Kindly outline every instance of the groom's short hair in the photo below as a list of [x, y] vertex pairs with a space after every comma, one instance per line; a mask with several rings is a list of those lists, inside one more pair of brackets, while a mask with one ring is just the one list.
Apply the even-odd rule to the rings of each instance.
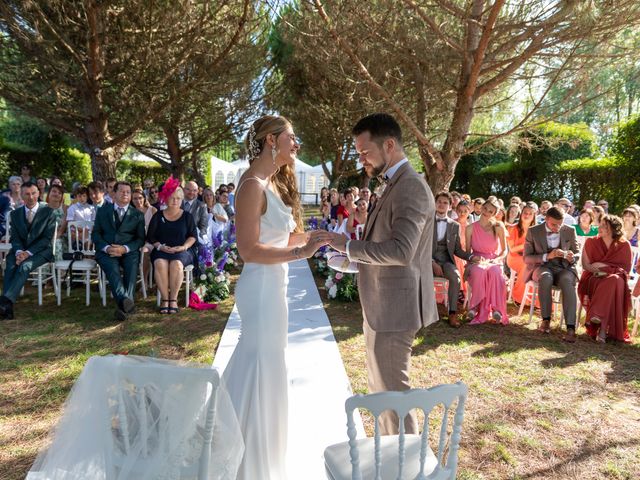
[[365, 132], [370, 132], [371, 140], [380, 143], [390, 137], [394, 138], [401, 147], [402, 143], [402, 134], [400, 126], [393, 116], [385, 113], [374, 113], [359, 120], [353, 128], [352, 131], [353, 136], [357, 136]]

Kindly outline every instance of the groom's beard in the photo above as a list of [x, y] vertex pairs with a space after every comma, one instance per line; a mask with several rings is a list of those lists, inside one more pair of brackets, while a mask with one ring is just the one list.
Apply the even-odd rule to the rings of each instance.
[[388, 168], [389, 159], [385, 157], [384, 153], [382, 153], [382, 156], [384, 163], [378, 167], [373, 167], [372, 165], [372, 173], [371, 178], [378, 177], [382, 175]]

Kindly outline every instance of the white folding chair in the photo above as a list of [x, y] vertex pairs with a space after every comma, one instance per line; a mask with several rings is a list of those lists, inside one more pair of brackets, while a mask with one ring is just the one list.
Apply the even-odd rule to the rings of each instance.
[[[330, 480], [394, 479], [421, 480], [454, 480], [456, 476], [465, 402], [467, 397], [468, 389], [464, 383], [460, 383], [436, 386], [428, 389], [415, 389], [402, 392], [384, 392], [367, 395], [354, 395], [345, 402], [348, 441], [327, 447], [324, 453], [326, 473]], [[356, 429], [353, 416], [355, 408], [365, 408], [375, 416], [375, 432], [373, 438], [356, 439]], [[437, 456], [429, 446], [429, 414], [437, 405], [443, 405], [444, 411], [439, 431]], [[394, 410], [399, 418], [399, 435], [380, 436], [378, 416], [385, 410]], [[421, 434], [404, 434], [404, 417], [413, 409], [423, 409], [425, 420]], [[449, 410], [457, 400], [451, 434], [448, 434]], [[445, 456], [445, 446], [450, 445]]]
[[[72, 282], [84, 283], [85, 287], [86, 305], [90, 306], [90, 287], [92, 278], [96, 278], [98, 282], [99, 291], [102, 296], [103, 288], [101, 270], [95, 259], [95, 246], [91, 238], [91, 233], [93, 226], [93, 222], [89, 221], [70, 221], [67, 225], [68, 252], [81, 251], [86, 258], [73, 262], [67, 281], [67, 297], [70, 296]], [[61, 305], [62, 293], [62, 275], [66, 273], [71, 263], [71, 260], [60, 260], [55, 262], [55, 268], [57, 276], [58, 289], [57, 296], [57, 304]]]
[[[185, 286], [185, 307], [188, 307], [189, 305], [190, 287], [193, 282], [192, 278], [194, 266], [193, 265], [189, 265], [184, 268], [184, 278], [183, 283]], [[161, 295], [159, 289], [156, 290], [157, 298], [157, 306], [160, 306], [161, 302]]]
[[0, 240], [0, 264], [3, 275], [5, 268], [5, 262], [6, 256], [12, 248], [10, 241], [10, 212], [7, 212], [5, 222], [5, 235]]
[[[145, 279], [144, 270], [144, 256], [146, 251], [144, 245], [140, 250], [140, 256], [138, 273], [139, 277], [136, 281], [136, 285], [140, 283], [143, 297], [145, 299], [148, 297], [147, 292], [147, 279]], [[100, 293], [101, 299], [103, 306], [106, 306], [108, 281], [104, 272], [105, 271], [101, 271]]]
[[433, 277], [434, 285], [434, 291], [437, 299], [440, 294], [444, 299], [443, 303], [448, 312], [448, 296], [449, 282], [447, 278], [441, 277]]
[[361, 241], [364, 230], [365, 225], [363, 224], [358, 224], [356, 227], [356, 239]]
[[511, 269], [510, 273], [510, 277], [508, 283], [508, 288], [509, 292], [507, 300], [507, 303], [510, 303], [513, 299], [513, 290], [515, 283], [517, 279], [517, 274], [515, 270]]

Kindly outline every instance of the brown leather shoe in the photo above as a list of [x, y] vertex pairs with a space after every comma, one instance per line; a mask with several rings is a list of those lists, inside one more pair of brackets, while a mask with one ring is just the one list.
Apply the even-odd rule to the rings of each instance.
[[568, 329], [566, 334], [564, 335], [563, 340], [564, 342], [571, 343], [575, 343], [576, 339], [575, 329]]
[[458, 314], [456, 313], [449, 313], [448, 320], [451, 327], [456, 328], [460, 328], [461, 324], [458, 318]]
[[538, 329], [539, 331], [543, 333], [548, 334], [550, 333], [550, 320], [542, 320]]

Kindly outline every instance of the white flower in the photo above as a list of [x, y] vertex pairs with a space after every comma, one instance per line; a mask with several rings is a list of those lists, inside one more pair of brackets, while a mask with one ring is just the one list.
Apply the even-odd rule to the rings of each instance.
[[216, 276], [215, 280], [219, 283], [223, 282], [226, 278], [225, 278], [224, 274], [219, 274], [221, 275]]
[[335, 285], [332, 285], [328, 292], [329, 299], [330, 298], [336, 298], [337, 294], [337, 285], [333, 284]]
[[332, 277], [328, 277], [325, 282], [325, 288], [329, 288], [334, 285]]
[[206, 274], [201, 274], [200, 276], [200, 280], [204, 281], [205, 280], [207, 279]]

